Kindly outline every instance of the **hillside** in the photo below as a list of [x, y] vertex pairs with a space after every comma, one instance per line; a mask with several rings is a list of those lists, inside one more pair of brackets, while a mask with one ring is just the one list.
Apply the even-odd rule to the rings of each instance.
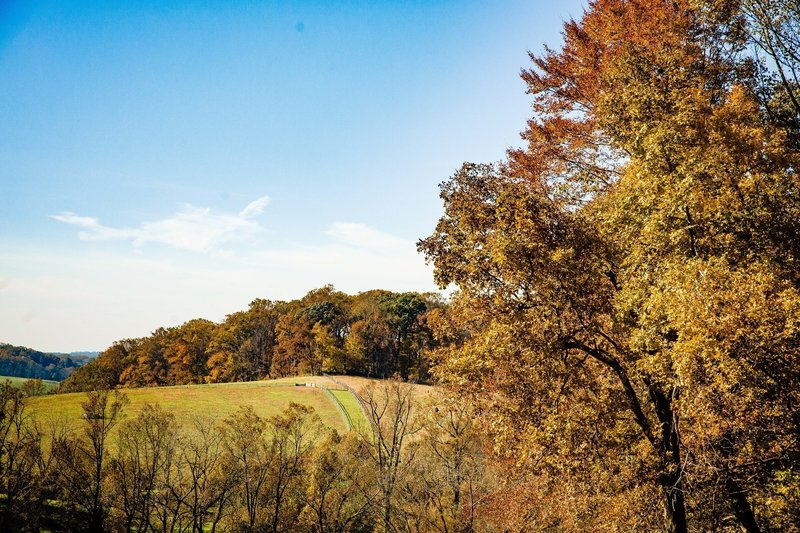
[[101, 352], [97, 351], [73, 351], [66, 354], [73, 358], [77, 358], [85, 360], [89, 360], [94, 358], [98, 356]]
[[[305, 383], [313, 383], [333, 389], [340, 388], [333, 382], [323, 377], [300, 377], [275, 380], [198, 385], [134, 388], [123, 390], [129, 401], [125, 408], [125, 419], [135, 418], [145, 404], [158, 404], [167, 411], [174, 414], [179, 425], [188, 428], [195, 419], [218, 422], [232, 414], [241, 407], [250, 406], [261, 417], [270, 417], [283, 411], [293, 402], [312, 407], [325, 426], [344, 432], [349, 429], [346, 417], [331, 397], [320, 387], [309, 387]], [[65, 421], [70, 425], [79, 426], [83, 421], [81, 404], [85, 399], [85, 393], [68, 393], [30, 399], [28, 404], [34, 417], [42, 422], [52, 419]], [[365, 417], [352, 395], [345, 390], [333, 390], [339, 400], [355, 425], [366, 427]]]
[[88, 361], [88, 357], [82, 356], [75, 357], [65, 354], [47, 353], [20, 346], [15, 346], [8, 344], [0, 343], [0, 375], [25, 378], [39, 378], [47, 380], [61, 381], [67, 378], [78, 368]]

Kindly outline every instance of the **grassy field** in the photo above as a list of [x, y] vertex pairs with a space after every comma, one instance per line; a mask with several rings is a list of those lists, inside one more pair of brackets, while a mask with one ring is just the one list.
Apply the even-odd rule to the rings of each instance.
[[369, 425], [363, 411], [355, 397], [348, 390], [330, 389], [332, 394], [334, 395], [347, 413], [348, 413], [353, 424], [353, 429], [360, 431], [369, 431]]
[[[195, 417], [201, 417], [215, 423], [222, 421], [241, 406], [252, 406], [258, 415], [266, 417], [281, 413], [292, 401], [312, 407], [326, 426], [334, 428], [341, 432], [347, 431], [347, 424], [335, 404], [320, 388], [295, 385], [310, 382], [334, 388], [335, 384], [323, 377], [299, 377], [276, 380], [250, 382], [127, 389], [121, 389], [128, 396], [129, 402], [124, 411], [126, 418], [134, 418], [145, 403], [158, 403], [166, 410], [173, 413], [181, 426], [187, 427]], [[43, 422], [50, 419], [63, 420], [70, 424], [80, 424], [82, 420], [81, 402], [86, 398], [82, 392], [31, 398], [28, 405], [35, 418]], [[356, 400], [349, 392], [333, 390], [357, 427], [367, 427], [367, 422]]]
[[[20, 387], [23, 383], [32, 378], [26, 378], [10, 376], [0, 376], [0, 381], [10, 381], [14, 387]], [[55, 388], [60, 384], [56, 381], [46, 380], [42, 380], [46, 391], [49, 391]]]

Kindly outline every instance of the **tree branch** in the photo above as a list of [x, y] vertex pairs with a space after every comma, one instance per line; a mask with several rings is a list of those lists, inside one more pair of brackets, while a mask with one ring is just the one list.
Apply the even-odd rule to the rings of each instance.
[[657, 449], [661, 450], [662, 448], [659, 441], [654, 437], [651, 425], [642, 408], [640, 400], [627, 375], [627, 371], [618, 361], [603, 350], [597, 348], [593, 348], [579, 341], [572, 340], [564, 342], [564, 348], [568, 350], [573, 349], [579, 350], [608, 367], [618, 378], [622, 386], [635, 420], [638, 425], [649, 442]]

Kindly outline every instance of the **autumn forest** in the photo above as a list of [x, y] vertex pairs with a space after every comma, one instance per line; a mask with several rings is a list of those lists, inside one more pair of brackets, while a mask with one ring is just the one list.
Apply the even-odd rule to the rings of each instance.
[[175, 328], [157, 330], [147, 338], [121, 340], [105, 351], [94, 361], [80, 368], [62, 384], [62, 392], [85, 391], [106, 388], [228, 382], [322, 373], [351, 374], [382, 378], [398, 375], [401, 379], [426, 382], [429, 378], [428, 351], [436, 344], [429, 321], [435, 321], [445, 307], [443, 300], [436, 294], [399, 293], [377, 290], [349, 296], [328, 286], [310, 292], [301, 299], [289, 302], [275, 302], [259, 299], [253, 301], [247, 310], [232, 314], [221, 324], [198, 319]]

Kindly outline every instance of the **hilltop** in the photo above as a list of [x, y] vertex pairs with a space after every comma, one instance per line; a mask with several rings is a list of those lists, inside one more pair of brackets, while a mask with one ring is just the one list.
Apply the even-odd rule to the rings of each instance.
[[431, 327], [447, 304], [437, 294], [375, 290], [349, 295], [328, 286], [311, 291], [299, 299], [286, 302], [254, 299], [248, 309], [230, 314], [220, 323], [197, 318], [177, 327], [158, 328], [149, 337], [119, 340], [71, 376], [61, 387], [60, 392], [75, 392], [109, 388], [124, 388], [246, 381], [326, 372], [374, 377], [387, 377], [397, 374], [405, 380], [423, 382], [429, 379], [427, 353], [437, 344]]

